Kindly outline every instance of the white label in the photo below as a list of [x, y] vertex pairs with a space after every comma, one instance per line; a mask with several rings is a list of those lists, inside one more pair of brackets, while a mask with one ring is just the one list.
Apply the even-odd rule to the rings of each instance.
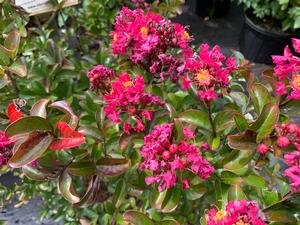
[[[51, 4], [49, 0], [15, 0], [15, 4], [18, 6], [22, 7], [25, 11], [31, 15], [34, 15], [56, 10], [56, 8]], [[64, 7], [65, 7], [78, 4], [78, 0], [65, 0], [63, 6]], [[58, 3], [61, 3], [62, 1], [63, 0], [58, 0]]]

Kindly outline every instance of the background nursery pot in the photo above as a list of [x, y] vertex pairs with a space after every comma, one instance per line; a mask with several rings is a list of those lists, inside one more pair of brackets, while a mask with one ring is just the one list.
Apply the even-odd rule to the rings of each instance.
[[214, 18], [221, 17], [225, 16], [228, 12], [230, 8], [230, 0], [197, 0], [196, 3], [196, 7], [195, 11], [197, 14], [198, 15], [202, 17], [207, 17]]
[[291, 38], [297, 36], [294, 34], [292, 34], [274, 31], [269, 30], [262, 27], [256, 24], [248, 17], [246, 11], [245, 16], [245, 21], [240, 36], [239, 45], [240, 43], [240, 49], [246, 58], [254, 62], [259, 63], [272, 64], [272, 55], [278, 55], [282, 54], [285, 46], [291, 44]]

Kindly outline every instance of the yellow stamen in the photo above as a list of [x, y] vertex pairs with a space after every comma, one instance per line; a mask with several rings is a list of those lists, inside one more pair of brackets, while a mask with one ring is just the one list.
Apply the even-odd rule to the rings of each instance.
[[116, 41], [118, 37], [117, 33], [114, 33], [113, 37], [113, 41]]
[[189, 39], [190, 37], [189, 33], [186, 31], [184, 31], [183, 36], [185, 39]]
[[225, 216], [226, 216], [226, 214], [223, 210], [219, 210], [213, 218], [215, 222], [219, 221], [220, 220]]
[[127, 82], [123, 82], [123, 86], [126, 88], [131, 87], [135, 84], [131, 81], [125, 81]]
[[300, 90], [300, 74], [296, 74], [298, 75], [294, 75], [292, 78], [291, 83], [292, 88], [296, 90]]
[[142, 37], [147, 37], [149, 31], [147, 27], [142, 27], [141, 26], [140, 31], [142, 35]]
[[196, 72], [195, 79], [199, 85], [209, 85], [211, 80], [211, 77], [208, 70], [206, 69], [201, 69], [197, 74]]

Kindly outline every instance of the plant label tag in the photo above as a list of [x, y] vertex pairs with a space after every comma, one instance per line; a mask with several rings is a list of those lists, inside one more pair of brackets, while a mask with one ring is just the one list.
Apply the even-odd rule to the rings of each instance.
[[[21, 7], [31, 16], [48, 12], [57, 10], [57, 6], [56, 8], [51, 2], [51, 0], [15, 0], [16, 7], [17, 6]], [[57, 0], [58, 4], [62, 4], [62, 7], [66, 7], [78, 4], [78, 0]]]

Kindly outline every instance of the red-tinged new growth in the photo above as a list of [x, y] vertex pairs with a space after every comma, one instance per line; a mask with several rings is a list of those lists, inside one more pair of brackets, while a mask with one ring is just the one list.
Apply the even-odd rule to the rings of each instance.
[[256, 201], [238, 200], [236, 201], [232, 201], [227, 203], [225, 210], [218, 210], [214, 208], [210, 209], [208, 217], [207, 225], [266, 225], [266, 217], [260, 209]]
[[[172, 136], [173, 124], [166, 124], [156, 125], [152, 131], [144, 138], [144, 144], [141, 150], [141, 154], [143, 161], [140, 165], [140, 170], [145, 170], [152, 171], [153, 175], [146, 178], [146, 184], [150, 185], [153, 183], [159, 183], [158, 190], [161, 191], [172, 187], [181, 180], [177, 176], [178, 172], [182, 174], [185, 171], [191, 171], [202, 179], [208, 179], [215, 170], [213, 166], [204, 158], [201, 155], [201, 151], [193, 144], [183, 140], [178, 144], [173, 143]], [[182, 189], [188, 189], [189, 184], [187, 179], [181, 179]]]
[[20, 109], [18, 109], [14, 103], [10, 103], [7, 108], [7, 114], [11, 123], [12, 123], [23, 117], [24, 114], [23, 113]]
[[5, 132], [1, 130], [0, 131], [0, 168], [7, 164], [8, 160], [12, 157], [13, 153], [12, 150], [14, 143], [14, 142], [5, 136]]
[[146, 121], [150, 121], [152, 119], [152, 115], [155, 111], [155, 106], [163, 106], [164, 104], [160, 99], [160, 98], [149, 93], [144, 93], [145, 86], [143, 77], [138, 75], [136, 79], [132, 79], [128, 73], [122, 73], [116, 81], [112, 83], [112, 89], [110, 93], [105, 95], [104, 98], [107, 104], [105, 107], [105, 114], [109, 119], [115, 123], [123, 123], [123, 128], [124, 132], [128, 134], [133, 131], [140, 132], [144, 130]]
[[[182, 71], [182, 59], [191, 55], [192, 51], [188, 45], [191, 40], [191, 38], [183, 26], [177, 23], [173, 23], [169, 20], [164, 19], [159, 15], [149, 11], [145, 15], [142, 9], [131, 10], [125, 7], [120, 11], [120, 15], [116, 18], [114, 26], [115, 30], [111, 34], [113, 39], [112, 44], [114, 54], [120, 54], [124, 55], [136, 64], [146, 69], [152, 73], [155, 78], [160, 78], [163, 80], [167, 75], [173, 82], [177, 82]], [[178, 49], [181, 50], [181, 54], [174, 54]], [[170, 54], [170, 50], [174, 53]]]
[[[292, 54], [288, 46], [286, 46], [284, 50], [283, 56], [277, 56], [279, 55], [272, 56], [273, 62], [276, 65], [274, 69], [274, 76], [279, 80], [274, 83], [275, 87], [275, 93], [278, 95], [283, 95], [288, 94], [288, 99], [300, 99], [300, 58]], [[300, 53], [300, 39], [292, 39], [293, 49], [298, 53]]]
[[220, 46], [214, 46], [211, 50], [209, 44], [201, 44], [199, 55], [195, 54], [191, 57], [187, 59], [185, 63], [184, 68], [185, 73], [182, 79], [182, 88], [187, 89], [191, 88], [191, 84], [195, 85], [198, 91], [198, 95], [201, 100], [210, 101], [214, 100], [222, 95], [220, 90], [227, 87], [229, 83], [229, 74], [233, 72], [237, 67], [236, 62], [234, 58], [226, 58], [220, 51]]
[[50, 148], [52, 150], [60, 150], [64, 149], [73, 148], [85, 143], [85, 139], [83, 134], [70, 128], [70, 126], [65, 122], [59, 122], [56, 124], [56, 128], [59, 134], [57, 140], [51, 143]]

